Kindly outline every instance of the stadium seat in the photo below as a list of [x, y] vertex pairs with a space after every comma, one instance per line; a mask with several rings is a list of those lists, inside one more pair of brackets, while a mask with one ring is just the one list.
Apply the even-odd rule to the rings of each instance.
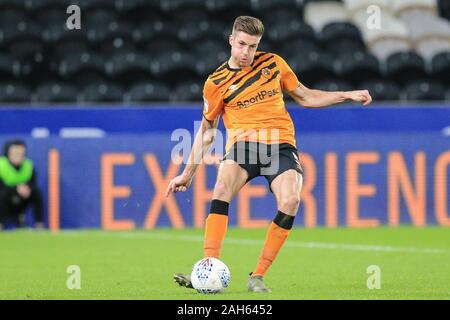
[[319, 35], [320, 40], [324, 43], [332, 42], [342, 40], [342, 39], [349, 40], [359, 41], [363, 44], [362, 34], [358, 28], [353, 24], [349, 22], [332, 22], [325, 25], [320, 32]]
[[5, 103], [21, 103], [30, 102], [31, 95], [31, 91], [26, 85], [19, 83], [0, 83], [0, 102]]
[[242, 15], [252, 15], [252, 8], [251, 1], [233, 0], [224, 1], [222, 0], [206, 0], [206, 8], [210, 11], [220, 15], [226, 14], [227, 17]]
[[392, 39], [397, 40], [403, 42], [408, 42], [410, 37], [407, 26], [403, 21], [396, 17], [390, 14], [389, 11], [383, 12], [382, 19], [381, 18], [380, 28], [367, 28], [367, 13], [365, 9], [354, 12], [352, 16], [351, 20], [361, 31], [364, 39], [366, 43], [369, 47], [373, 46], [376, 42], [381, 40]]
[[13, 57], [5, 53], [0, 53], [0, 78], [2, 81], [7, 80], [12, 80], [16, 75], [17, 77], [17, 64]]
[[315, 3], [322, 2], [336, 2], [342, 4], [343, 1], [341, 0], [301, 0], [298, 2], [303, 2], [306, 6], [309, 3], [317, 2]]
[[[41, 36], [44, 43], [50, 47], [55, 51], [60, 51], [59, 48], [64, 47], [66, 42], [72, 43], [76, 42], [81, 47], [89, 46], [87, 39], [87, 32], [86, 28], [84, 28], [73, 30], [68, 30], [64, 27], [59, 24], [51, 24], [46, 26], [42, 32]], [[77, 48], [73, 45], [73, 49]]]
[[[161, 41], [166, 43], [169, 42], [178, 41], [178, 35], [177, 37], [178, 30], [176, 25], [169, 22], [165, 20], [159, 20], [155, 21], [144, 22], [135, 28], [132, 33], [132, 38], [138, 45], [143, 46], [147, 45], [151, 42], [152, 46], [159, 47]], [[173, 50], [173, 48], [168, 48], [168, 50]], [[156, 50], [149, 50], [152, 51], [158, 51]]]
[[354, 88], [351, 84], [345, 81], [336, 79], [337, 80], [323, 80], [318, 82], [314, 84], [311, 88], [319, 90], [332, 91], [346, 91], [353, 90]]
[[184, 81], [198, 81], [198, 75], [195, 66], [195, 60], [191, 55], [184, 51], [177, 52], [172, 52], [170, 53], [164, 52], [154, 57], [151, 62], [151, 69], [152, 73], [157, 79], [161, 79], [165, 81], [169, 84], [178, 83]]
[[372, 97], [374, 102], [383, 101], [395, 101], [400, 99], [400, 91], [401, 93], [400, 87], [392, 81], [374, 80], [372, 81], [367, 81], [362, 83], [357, 87], [363, 88], [368, 90]]
[[177, 84], [169, 96], [170, 101], [175, 102], [179, 102], [200, 101], [202, 98], [202, 89], [203, 89], [201, 84], [197, 82], [189, 81], [190, 82], [185, 82]]
[[15, 61], [13, 71], [14, 69], [14, 75], [16, 79], [20, 80], [28, 85], [35, 87], [36, 86], [43, 82], [53, 80], [58, 76], [52, 72], [51, 68], [51, 64], [49, 60], [45, 57], [31, 57], [20, 60]]
[[[417, 11], [406, 12], [401, 15], [401, 19], [407, 26], [410, 38], [414, 41], [418, 41], [424, 39], [428, 39], [431, 37], [435, 37], [447, 39], [450, 39], [450, 23], [445, 19], [436, 16], [428, 11], [416, 10]], [[420, 24], [416, 23], [421, 20]]]
[[207, 77], [223, 63], [228, 60], [226, 59], [228, 58], [222, 59], [221, 58], [217, 56], [208, 55], [201, 59], [198, 59], [195, 63], [195, 69], [199, 77], [199, 80], [206, 80]]
[[288, 11], [284, 9], [279, 9], [275, 12], [270, 14], [270, 18], [264, 20], [265, 27], [268, 39], [273, 42], [280, 42], [289, 41], [301, 36], [305, 33], [310, 33], [310, 27], [303, 22], [301, 18], [296, 12]]
[[171, 11], [167, 14], [170, 14], [171, 19], [170, 20], [171, 22], [179, 27], [191, 22], [198, 22], [196, 23], [206, 22], [210, 21], [210, 17], [206, 11], [193, 8], [191, 9], [185, 9], [181, 11]]
[[431, 63], [431, 72], [434, 79], [439, 80], [445, 83], [450, 83], [450, 50], [447, 52], [442, 52], [437, 54], [432, 58]]
[[132, 41], [129, 37], [115, 36], [117, 37], [112, 37], [106, 40], [99, 44], [100, 48], [98, 51], [102, 53], [103, 55], [107, 55], [111, 56], [123, 52], [138, 52], [139, 50], [137, 46], [134, 41]]
[[78, 96], [77, 98], [78, 102], [85, 104], [88, 103], [101, 103], [122, 102], [123, 97], [124, 93], [121, 87], [116, 84], [110, 83], [97, 83], [86, 86]]
[[[155, 28], [155, 24], [158, 23], [162, 24], [164, 22], [158, 21], [148, 21], [150, 22], [145, 22], [139, 25], [136, 25], [132, 33], [132, 37], [134, 42], [139, 45], [142, 45], [147, 43], [153, 39], [157, 34], [158, 33]], [[174, 36], [176, 33], [176, 31], [174, 31]]]
[[192, 45], [191, 51], [194, 56], [209, 56], [218, 57], [220, 61], [224, 61], [228, 58], [231, 49], [230, 45], [226, 42], [221, 40], [208, 39]]
[[135, 29], [138, 25], [142, 24], [149, 23], [163, 22], [168, 21], [168, 17], [167, 19], [164, 14], [159, 11], [153, 9], [149, 11], [139, 11], [139, 13], [134, 16], [127, 14], [126, 15], [121, 17], [122, 22], [123, 21], [132, 21], [135, 27]]
[[438, 5], [440, 13], [440, 15], [450, 21], [450, 0], [438, 0]]
[[168, 85], [163, 82], [150, 82], [141, 82], [133, 84], [129, 89], [124, 96], [124, 102], [127, 103], [154, 102], [157, 101], [167, 101], [171, 90]]
[[445, 96], [445, 100], [448, 102], [450, 102], [450, 87], [449, 87], [446, 92]]
[[[174, 101], [197, 101], [196, 91], [188, 88], [202, 85], [207, 76], [229, 57], [230, 51], [228, 40], [232, 24], [237, 15], [253, 15], [263, 20], [266, 32], [258, 50], [275, 52], [288, 61], [301, 80], [308, 86], [319, 84], [325, 87], [334, 87], [325, 83], [325, 79], [337, 86], [358, 87], [363, 82], [375, 89], [378, 100], [398, 99], [398, 91], [412, 78], [428, 81], [434, 80], [444, 85], [449, 83], [450, 21], [450, 0], [251, 0], [169, 0], [0, 0], [0, 83], [14, 84], [41, 89], [41, 101], [48, 83], [59, 85], [58, 94], [45, 94], [56, 101], [71, 92], [64, 85], [69, 84], [77, 90], [82, 86], [106, 83], [128, 89], [131, 83], [142, 84], [147, 92], [141, 96], [130, 88], [127, 92], [134, 100], [162, 101], [163, 94], [169, 99], [169, 88], [177, 88], [170, 99]], [[82, 10], [82, 30], [66, 30], [67, 6], [76, 3]], [[382, 14], [381, 29], [367, 29], [367, 9], [371, 4], [380, 7]], [[31, 97], [38, 96], [36, 89]], [[181, 93], [182, 89], [191, 93]]]
[[361, 41], [349, 39], [341, 39], [329, 42], [322, 45], [325, 51], [334, 56], [340, 57], [341, 56], [345, 56], [353, 52], [363, 51], [367, 51], [365, 44]]
[[108, 60], [105, 66], [106, 73], [113, 79], [121, 84], [126, 85], [132, 82], [137, 81], [148, 79], [151, 75], [150, 64], [150, 60], [148, 55], [141, 53], [137, 53], [130, 51], [132, 52], [124, 52], [116, 54]]
[[183, 10], [194, 9], [204, 11], [207, 9], [205, 0], [172, 0], [170, 1], [164, 1], [160, 2], [160, 6], [162, 10], [162, 11], [167, 12], [171, 11], [172, 12], [182, 12]]
[[58, 27], [65, 27], [67, 18], [66, 9], [64, 9], [56, 7], [57, 8], [47, 8], [33, 13], [33, 21], [38, 24], [45, 28], [46, 27], [53, 25], [58, 25]]
[[380, 38], [368, 46], [372, 54], [378, 58], [380, 62], [385, 62], [387, 58], [391, 55], [395, 53], [402, 52], [408, 52], [413, 50], [413, 44], [408, 40], [403, 38], [389, 37], [384, 38]]
[[316, 40], [315, 39], [311, 40], [310, 38], [305, 38], [301, 39], [297, 39], [283, 44], [281, 48], [281, 51], [284, 57], [294, 57], [297, 55], [302, 54], [306, 54], [310, 52], [315, 52], [320, 51], [320, 47]]
[[413, 52], [402, 52], [400, 53], [395, 53], [389, 56], [386, 61], [386, 77], [395, 81], [401, 84], [405, 83], [411, 79], [420, 79], [427, 78], [428, 76], [425, 70], [425, 63], [422, 57], [417, 54]]
[[70, 6], [74, 2], [71, 0], [29, 0], [25, 1], [25, 8], [30, 11], [34, 14], [55, 8], [61, 9], [64, 13], [69, 5]]
[[275, 42], [275, 44], [278, 48], [280, 54], [285, 57], [289, 56], [292, 57], [302, 52], [319, 51], [321, 48], [319, 41], [316, 38], [314, 31], [310, 26], [306, 24], [302, 24], [301, 32], [298, 33], [295, 39], [290, 40], [289, 42]]
[[305, 22], [312, 26], [316, 32], [320, 32], [325, 25], [334, 22], [344, 22], [348, 21], [348, 17], [344, 7], [342, 3], [338, 2], [328, 1], [320, 1], [318, 2], [309, 2], [305, 5], [304, 14]]
[[[94, 0], [96, 1], [88, 0], [72, 0], [71, 3], [74, 4], [78, 5], [84, 11], [89, 11], [98, 9], [113, 10], [118, 10], [118, 8], [116, 8], [116, 2], [118, 1], [106, 0]], [[126, 1], [129, 2], [133, 2], [130, 0]]]
[[405, 87], [405, 91], [406, 97], [408, 101], [423, 101], [444, 100], [445, 98], [445, 88], [441, 83], [433, 81], [419, 80], [414, 80], [408, 83], [407, 83]]
[[211, 73], [221, 64], [229, 58], [230, 51], [230, 47], [225, 42], [221, 41], [217, 41], [209, 40], [210, 41], [201, 42], [193, 48], [191, 52], [194, 57], [203, 57], [195, 61], [195, 68], [200, 77], [204, 79]]
[[42, 61], [46, 50], [44, 45], [42, 41], [37, 39], [19, 39], [11, 42], [8, 47], [9, 52], [12, 56], [20, 60], [28, 59], [32, 59], [38, 61]]
[[330, 52], [336, 55], [346, 54], [352, 52], [365, 50], [365, 45], [361, 33], [357, 27], [351, 23], [347, 22], [333, 22], [324, 26], [320, 33], [318, 37], [323, 48], [325, 48], [327, 52]]
[[87, 38], [90, 44], [93, 45], [101, 46], [102, 43], [110, 41], [116, 37], [131, 38], [132, 34], [133, 27], [131, 23], [125, 22], [118, 22], [114, 21], [107, 24], [95, 24], [86, 26], [87, 32]]
[[44, 83], [37, 87], [32, 96], [32, 103], [72, 103], [76, 101], [77, 94], [77, 90], [74, 86], [61, 82], [54, 81]]
[[[54, 7], [45, 7], [41, 9], [38, 9], [32, 12], [32, 18], [28, 20], [36, 22], [44, 30], [50, 29], [54, 33], [58, 34], [62, 33], [66, 31], [79, 32], [83, 32], [84, 34], [84, 29], [67, 30], [66, 22], [67, 22], [68, 15], [66, 12], [66, 10], [69, 5], [62, 7], [58, 5]], [[84, 24], [84, 14], [81, 17], [81, 23]]]
[[363, 81], [372, 80], [381, 78], [380, 69], [378, 59], [374, 56], [366, 52], [362, 51], [356, 51], [354, 52], [348, 52], [348, 54], [339, 57], [335, 64], [335, 71], [342, 79], [355, 85], [357, 85]]
[[297, 22], [304, 20], [303, 19], [302, 15], [293, 8], [284, 8], [276, 8], [269, 11], [261, 12], [260, 17], [264, 24], [268, 30], [272, 27], [276, 26], [280, 23], [284, 23]]
[[363, 10], [368, 10], [366, 9], [373, 5], [380, 8], [382, 12], [391, 12], [391, 2], [393, 1], [387, 0], [343, 0], [344, 5], [348, 12], [352, 15], [356, 12]]
[[101, 8], [90, 10], [85, 10], [83, 7], [83, 24], [85, 23], [86, 25], [91, 26], [97, 24], [107, 25], [113, 22], [117, 22], [119, 19], [119, 15], [112, 9]]
[[[402, 2], [407, 9], [401, 11], [400, 16], [407, 26], [412, 40], [413, 40], [416, 51], [429, 63], [434, 56], [439, 53], [442, 52], [450, 51], [450, 22], [437, 16], [437, 11], [434, 5], [431, 1], [414, 0], [410, 3], [406, 3]], [[417, 7], [411, 6], [411, 4], [415, 4]], [[421, 20], [420, 24], [416, 23]]]
[[193, 41], [198, 41], [202, 39], [214, 39], [228, 41], [228, 38], [231, 32], [231, 28], [229, 24], [225, 24], [221, 19], [213, 19], [204, 11], [188, 10], [181, 13], [173, 13], [173, 21], [177, 22], [172, 24], [178, 29], [176, 35], [178, 40], [185, 44], [188, 49]]
[[[277, 9], [284, 8], [282, 9], [294, 10], [297, 8], [299, 8], [298, 4], [303, 2], [299, 1], [293, 0], [253, 0], [255, 1], [251, 1], [252, 10], [258, 15], [262, 14], [265, 12], [270, 12]], [[302, 6], [299, 7], [302, 8]]]
[[230, 10], [221, 11], [214, 13], [217, 17], [216, 19], [226, 26], [227, 26], [224, 32], [228, 38], [232, 31], [232, 26], [237, 16], [244, 15], [251, 15], [252, 13], [246, 10], [241, 7], [235, 7], [233, 8], [228, 9]]
[[400, 16], [405, 13], [416, 11], [426, 11], [435, 15], [437, 15], [438, 11], [437, 9], [436, 0], [397, 0], [392, 2], [391, 6], [394, 14]]
[[172, 52], [177, 52], [185, 50], [183, 44], [179, 41], [175, 39], [167, 38], [157, 38], [143, 46], [144, 51], [149, 54], [153, 56], [156, 56], [169, 53]]
[[336, 77], [334, 70], [333, 61], [333, 57], [326, 53], [319, 51], [311, 51], [309, 52], [300, 52], [293, 56], [287, 56], [286, 60], [294, 71], [298, 74], [300, 79], [305, 85], [310, 86], [324, 79], [328, 78], [332, 79]]
[[[187, 46], [189, 46], [194, 42], [202, 40], [211, 39], [217, 39], [224, 38], [224, 32], [225, 27], [222, 23], [205, 20], [201, 21], [191, 21], [179, 26], [177, 36], [179, 40]], [[225, 41], [225, 39], [222, 40]]]
[[105, 69], [104, 64], [103, 57], [95, 53], [91, 52], [81, 52], [79, 53], [71, 54], [63, 58], [59, 64], [57, 72], [59, 76], [63, 79], [67, 80], [71, 80], [76, 83], [84, 85], [88, 82], [85, 81], [93, 82], [92, 81], [105, 78]]
[[27, 20], [27, 17], [24, 11], [18, 8], [14, 7], [8, 7], [0, 9], [0, 27], [3, 28], [8, 26], [15, 25], [19, 24], [19, 23]]
[[87, 52], [91, 50], [87, 42], [82, 40], [76, 39], [66, 39], [65, 41], [61, 41], [56, 47], [51, 47], [49, 54], [53, 60], [59, 61], [63, 58], [69, 55], [73, 54], [77, 54], [83, 52]]
[[430, 38], [424, 39], [415, 43], [415, 48], [416, 52], [424, 58], [427, 62], [431, 61], [434, 56], [440, 53], [445, 52], [450, 52], [450, 37], [446, 40], [442, 38], [436, 38], [432, 37]]
[[23, 5], [25, 5], [23, 1], [11, 0], [0, 0], [0, 10], [15, 9], [20, 10], [24, 10], [25, 6]]
[[32, 40], [39, 41], [41, 38], [41, 31], [40, 26], [36, 24], [28, 21], [22, 21], [16, 24], [5, 26], [0, 29], [0, 45], [7, 46], [13, 41], [26, 40]]
[[113, 2], [118, 13], [122, 15], [129, 15], [133, 16], [134, 13], [139, 12], [144, 12], [146, 13], [150, 11], [157, 11], [161, 10], [161, 2], [157, 0], [118, 0], [112, 1], [114, 0], [108, 0]]

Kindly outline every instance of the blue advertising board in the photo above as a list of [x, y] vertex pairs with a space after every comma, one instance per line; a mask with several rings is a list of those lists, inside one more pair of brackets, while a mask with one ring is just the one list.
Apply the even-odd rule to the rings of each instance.
[[[195, 121], [201, 120], [201, 106], [152, 106], [137, 108], [83, 108], [57, 107], [20, 109], [6, 108], [0, 110], [0, 143], [12, 138], [22, 138], [27, 142], [29, 157], [34, 161], [45, 201], [46, 223], [52, 228], [100, 228], [114, 230], [166, 227], [201, 227], [208, 212], [219, 161], [224, 142], [218, 141], [216, 152], [209, 157], [210, 162], [201, 165], [190, 189], [186, 192], [164, 197], [167, 182], [183, 169], [183, 165], [173, 161], [172, 154], [173, 148], [181, 143], [190, 146], [196, 126]], [[296, 128], [297, 146], [305, 171], [302, 203], [295, 224], [307, 227], [365, 227], [409, 225], [450, 225], [450, 106], [392, 106], [366, 108], [349, 106], [313, 110], [288, 106]], [[265, 179], [257, 178], [246, 185], [230, 205], [230, 225], [245, 228], [261, 227], [267, 225], [277, 212], [276, 204]], [[187, 136], [173, 134], [176, 129]]]

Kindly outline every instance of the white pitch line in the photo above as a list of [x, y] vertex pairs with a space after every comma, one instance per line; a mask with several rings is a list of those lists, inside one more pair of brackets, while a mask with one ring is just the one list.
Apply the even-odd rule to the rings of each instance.
[[[332, 243], [310, 242], [306, 242], [291, 240], [287, 240], [284, 246], [294, 248], [320, 249], [343, 250], [370, 251], [405, 253], [422, 253], [435, 254], [450, 253], [450, 250], [434, 248], [397, 247], [376, 245], [356, 244]], [[203, 236], [193, 236], [189, 235], [177, 236], [166, 234], [153, 234], [149, 233], [145, 234], [125, 233], [118, 233], [117, 236], [125, 238], [140, 238], [162, 240], [180, 241], [203, 242], [204, 240]], [[261, 246], [264, 241], [260, 240], [240, 238], [226, 238], [224, 242], [227, 243], [243, 245], [256, 245]]]

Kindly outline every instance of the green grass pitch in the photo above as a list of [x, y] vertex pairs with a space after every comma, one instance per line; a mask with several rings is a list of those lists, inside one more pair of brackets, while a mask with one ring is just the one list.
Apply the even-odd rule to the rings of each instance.
[[[123, 232], [111, 232], [95, 230], [63, 231], [54, 234], [44, 231], [10, 231], [0, 232], [0, 299], [172, 299], [179, 300], [214, 299], [287, 299], [291, 300], [314, 299], [450, 299], [450, 229], [437, 227], [417, 228], [410, 227], [388, 228], [372, 229], [323, 228], [313, 229], [294, 228], [278, 257], [265, 277], [267, 285], [274, 291], [269, 294], [248, 293], [246, 287], [248, 274], [254, 268], [263, 244], [265, 233], [263, 229], [247, 230], [229, 228], [224, 245], [221, 258], [229, 266], [232, 276], [230, 287], [221, 295], [202, 295], [193, 290], [179, 287], [172, 280], [173, 273], [190, 271], [193, 264], [202, 257], [203, 230], [187, 229], [182, 230], [164, 229]], [[372, 265], [379, 266], [381, 274], [381, 288], [368, 290], [367, 279], [372, 275], [367, 273], [367, 268]], [[72, 275], [66, 271], [70, 265], [79, 265], [81, 289], [67, 289], [67, 280]]]

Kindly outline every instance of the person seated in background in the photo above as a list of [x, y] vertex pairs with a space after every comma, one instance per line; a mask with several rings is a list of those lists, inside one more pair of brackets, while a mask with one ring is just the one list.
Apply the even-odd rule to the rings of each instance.
[[5, 223], [10, 222], [14, 223], [18, 227], [25, 227], [25, 212], [29, 205], [33, 207], [35, 226], [38, 230], [44, 228], [43, 219], [42, 199], [40, 191], [37, 185], [36, 171], [31, 160], [26, 157], [26, 143], [20, 140], [14, 140], [6, 143], [4, 149], [4, 155], [0, 157], [0, 230], [3, 229]]

